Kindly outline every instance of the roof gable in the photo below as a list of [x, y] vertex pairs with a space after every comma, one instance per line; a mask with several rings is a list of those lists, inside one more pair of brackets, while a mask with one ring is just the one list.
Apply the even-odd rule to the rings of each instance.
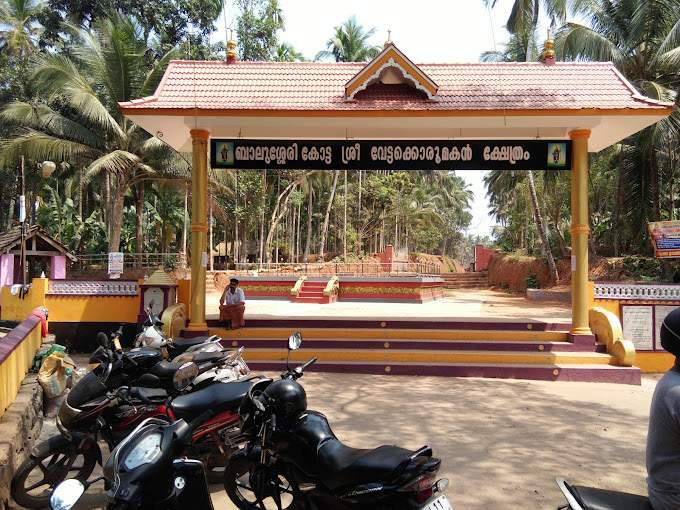
[[426, 94], [429, 100], [435, 98], [438, 88], [437, 84], [403, 54], [392, 42], [388, 42], [383, 50], [369, 63], [351, 79], [345, 84], [345, 91], [346, 99], [353, 100], [358, 92], [365, 90], [373, 84], [380, 83], [389, 85], [406, 84]]
[[[64, 255], [70, 260], [76, 262], [79, 258], [74, 254], [63, 244], [54, 238], [39, 225], [32, 225], [26, 229], [24, 239], [27, 245], [31, 245], [33, 251], [38, 250], [43, 255]], [[0, 253], [17, 253], [21, 251], [22, 238], [21, 229], [16, 228], [4, 233], [0, 233]]]

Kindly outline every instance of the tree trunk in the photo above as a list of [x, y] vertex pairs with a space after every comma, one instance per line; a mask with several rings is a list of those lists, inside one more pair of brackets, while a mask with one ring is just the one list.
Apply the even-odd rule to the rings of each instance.
[[143, 227], [143, 213], [144, 207], [145, 185], [144, 181], [139, 181], [135, 187], [136, 193], [135, 229], [136, 233], [135, 244], [135, 267], [139, 269], [142, 265], [142, 254], [144, 250]]
[[[187, 242], [188, 220], [188, 185], [185, 189], [184, 208], [183, 224], [182, 237], [182, 252], [184, 259], [184, 268], [188, 267], [187, 266]], [[225, 239], [225, 260], [226, 258], [226, 237]], [[225, 225], [225, 233], [226, 231], [226, 223]]]
[[264, 233], [265, 217], [266, 195], [266, 169], [261, 169], [261, 208], [260, 223], [259, 246], [259, 261], [261, 264], [264, 260]]
[[330, 214], [335, 193], [339, 174], [339, 170], [336, 170], [334, 176], [331, 192], [325, 216], [323, 227], [321, 234], [320, 246], [319, 253], [319, 260], [322, 264], [324, 260], [324, 252], [325, 244], [329, 223]]
[[623, 151], [620, 147], [618, 170], [617, 175], [618, 175], [617, 190], [614, 208], [614, 219], [613, 223], [614, 229], [614, 256], [616, 257], [620, 256], [621, 248], [621, 230], [622, 228], [621, 213], [624, 197], [625, 175], [622, 164], [623, 158]]
[[308, 194], [308, 205], [307, 214], [308, 212], [307, 221], [307, 227], [306, 240], [303, 258], [303, 263], [308, 263], [308, 258], [311, 246], [312, 219], [313, 217], [313, 190], [310, 183]]
[[110, 217], [110, 226], [111, 235], [109, 239], [108, 248], [109, 252], [120, 252], [120, 241], [122, 222], [125, 195], [127, 187], [119, 182], [119, 185], [113, 198], [113, 202]]
[[546, 256], [551, 277], [551, 282], [554, 284], [558, 282], [559, 277], [556, 266], [549, 244], [544, 227], [543, 219], [540, 212], [533, 176], [533, 171], [527, 169], [527, 180], [529, 187], [532, 204], [534, 210], [534, 214], [543, 250], [543, 254]]
[[[270, 249], [272, 238], [277, 229], [280, 222], [287, 212], [287, 204], [291, 194], [286, 192], [289, 190], [291, 191], [297, 186], [298, 182], [290, 183], [279, 196], [270, 221], [269, 231], [266, 242], [267, 262], [272, 263], [272, 254]], [[281, 200], [285, 194], [285, 200]], [[277, 255], [278, 253], [278, 246], [277, 248]], [[279, 209], [282, 211], [279, 213]]]
[[213, 226], [213, 217], [212, 196], [212, 192], [209, 196], [208, 206], [209, 208], [209, 244], [208, 248], [209, 260], [209, 270], [214, 272], [214, 255]]
[[343, 256], [345, 263], [347, 260], [347, 212], [348, 194], [347, 171], [345, 169], [344, 175], [345, 179], [344, 184], [344, 212], [343, 235]]

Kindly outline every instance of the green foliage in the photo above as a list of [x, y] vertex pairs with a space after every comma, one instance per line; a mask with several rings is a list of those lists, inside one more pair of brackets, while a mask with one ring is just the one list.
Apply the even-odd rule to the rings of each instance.
[[624, 269], [636, 280], [649, 281], [664, 281], [663, 271], [659, 259], [635, 255], [626, 255], [623, 260]]
[[335, 28], [335, 33], [326, 43], [327, 50], [324, 50], [317, 53], [315, 60], [321, 60], [331, 58], [337, 62], [367, 62], [373, 59], [381, 50], [381, 47], [368, 45], [368, 41], [374, 34], [376, 30], [374, 27], [365, 33], [363, 26], [358, 24], [356, 16], [352, 16], [341, 25]]
[[42, 45], [73, 44], [65, 25], [69, 24], [89, 29], [102, 20], [113, 16], [117, 11], [124, 17], [134, 17], [142, 28], [144, 40], [154, 37], [159, 43], [159, 53], [164, 53], [186, 40], [193, 34], [194, 38], [193, 45], [209, 45], [209, 36], [215, 29], [214, 23], [222, 9], [222, 0], [119, 0], [97, 1], [63, 0], [48, 0], [46, 9], [41, 12], [39, 18], [44, 30], [42, 37]]
[[537, 278], [537, 275], [534, 273], [524, 278], [526, 286], [526, 288], [531, 289], [538, 289], [540, 286], [539, 282]]
[[238, 37], [237, 42], [240, 59], [246, 61], [263, 61], [274, 60], [278, 53], [278, 39], [277, 32], [284, 28], [284, 17], [277, 0], [235, 0], [234, 5], [238, 13], [236, 33]]

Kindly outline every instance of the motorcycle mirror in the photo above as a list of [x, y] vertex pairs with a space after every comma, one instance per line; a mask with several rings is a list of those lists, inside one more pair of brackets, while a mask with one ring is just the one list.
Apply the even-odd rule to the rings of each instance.
[[180, 366], [176, 371], [173, 378], [173, 387], [178, 391], [182, 391], [190, 385], [198, 375], [198, 366], [193, 362], [187, 362]]
[[289, 336], [288, 343], [288, 347], [286, 363], [287, 371], [290, 372], [290, 352], [299, 348], [302, 341], [302, 337], [300, 332], [296, 332]]
[[54, 490], [50, 498], [50, 504], [52, 509], [57, 510], [70, 510], [80, 498], [86, 489], [85, 485], [80, 481], [75, 479], [68, 479], [58, 485]]
[[302, 342], [302, 336], [300, 332], [295, 332], [289, 337], [288, 342], [288, 346], [289, 350], [295, 350], [299, 348]]
[[109, 347], [109, 339], [105, 333], [101, 332], [100, 331], [97, 335], [97, 341], [99, 345], [106, 349], [107, 348]]

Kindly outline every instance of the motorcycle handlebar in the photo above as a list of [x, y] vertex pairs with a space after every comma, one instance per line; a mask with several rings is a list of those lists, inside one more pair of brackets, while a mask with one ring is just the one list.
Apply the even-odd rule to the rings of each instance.
[[301, 377], [302, 377], [304, 370], [317, 361], [318, 357], [316, 356], [299, 366], [292, 370], [282, 374], [282, 378], [287, 379], [291, 379], [296, 380]]
[[212, 418], [216, 414], [214, 410], [209, 409], [188, 423], [189, 426], [192, 431], [194, 430], [202, 424], [206, 422]]

